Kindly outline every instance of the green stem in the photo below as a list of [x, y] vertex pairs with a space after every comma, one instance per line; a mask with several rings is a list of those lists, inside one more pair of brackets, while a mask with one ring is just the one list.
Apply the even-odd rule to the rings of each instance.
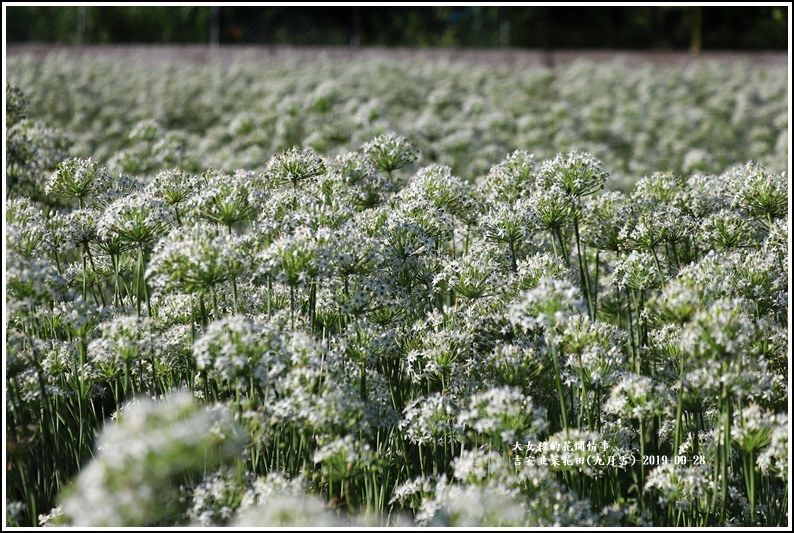
[[115, 254], [111, 254], [111, 260], [114, 273], [114, 305], [118, 307], [121, 303], [120, 297], [119, 276], [119, 257]]
[[236, 281], [236, 276], [232, 276], [232, 292], [233, 304], [234, 314], [238, 314], [238, 291]]
[[561, 419], [562, 425], [565, 430], [567, 436], [568, 430], [567, 408], [562, 384], [560, 368], [559, 366], [556, 349], [554, 343], [551, 343], [552, 356], [555, 376], [555, 382], [560, 403]]
[[724, 403], [724, 432], [723, 436], [724, 440], [722, 468], [721, 493], [722, 498], [720, 512], [720, 524], [726, 524], [727, 499], [728, 495], [728, 471], [730, 462], [731, 450], [731, 438], [730, 434], [731, 422], [731, 407], [729, 395], [726, 389]]
[[672, 244], [672, 252], [676, 265], [676, 270], [680, 269], [681, 265], [680, 259], [678, 254], [677, 251], [677, 246], [674, 242], [674, 244]]
[[634, 365], [635, 372], [639, 373], [638, 368], [638, 363], [637, 358], [638, 352], [634, 333], [633, 320], [633, 312], [631, 306], [631, 298], [629, 296], [630, 289], [626, 288], [627, 295], [627, 299], [626, 299], [628, 310], [628, 315], [630, 335], [631, 344], [632, 362], [633, 367]]
[[559, 254], [557, 250], [556, 239], [556, 234], [552, 231], [551, 235], [551, 239], [553, 252], [556, 257], [559, 257]]
[[[633, 300], [636, 310], [637, 332], [637, 345], [642, 347], [645, 343], [644, 329], [642, 325], [641, 312], [641, 305], [638, 303], [635, 289], [631, 289], [631, 299]], [[638, 374], [642, 374], [642, 362], [639, 351], [637, 351], [637, 367], [636, 371]]]
[[136, 309], [138, 317], [142, 316], [141, 315], [141, 304], [144, 298], [142, 287], [143, 281], [143, 254], [142, 247], [139, 245], [138, 250], [136, 284]]
[[59, 276], [62, 275], [62, 268], [60, 263], [59, 254], [57, 250], [53, 250], [52, 257], [55, 263], [56, 267], [56, 271]]
[[[95, 276], [97, 271], [96, 267], [94, 263], [93, 257], [90, 251], [90, 248], [86, 243], [85, 248], [86, 252], [93, 271], [95, 272]], [[97, 287], [102, 305], [105, 306], [106, 304], [102, 288], [101, 285]]]
[[589, 413], [589, 407], [587, 404], [587, 391], [585, 385], [585, 377], [580, 350], [577, 354], [578, 362], [578, 366], [580, 381], [580, 405], [578, 417], [577, 429], [582, 430], [582, 425], [583, 417], [586, 408], [588, 413], [588, 423], [592, 428], [592, 419]]
[[654, 260], [658, 275], [660, 287], [664, 286], [664, 282], [665, 282], [658, 257], [654, 247], [650, 247]]
[[366, 369], [366, 357], [363, 357], [361, 362], [360, 373], [360, 397], [363, 402], [367, 403], [367, 392]]
[[208, 323], [208, 319], [207, 312], [203, 297], [204, 293], [203, 292], [199, 294], [199, 301], [200, 311], [202, 319], [202, 327], [206, 327]]
[[267, 276], [267, 295], [268, 293], [267, 302], [267, 313], [269, 318], [272, 317], [272, 300], [273, 296], [272, 285], [272, 279], [269, 273]]
[[[153, 317], [155, 314], [155, 309], [151, 306], [150, 294], [148, 290], [148, 285], [146, 281], [145, 277], [142, 277], [142, 283], [145, 300], [147, 304], [147, 313], [149, 317]], [[142, 276], [145, 274], [143, 272]]]
[[600, 261], [600, 250], [596, 250], [596, 258], [595, 277], [594, 282], [593, 305], [593, 309], [594, 313], [593, 318], [595, 320], [597, 319], [598, 305], [597, 306], [598, 294], [599, 275]]
[[580, 241], [580, 235], [578, 225], [578, 221], [575, 217], [574, 222], [575, 236], [577, 248], [577, 252], [580, 271], [580, 276], [582, 283], [582, 287], [587, 297], [589, 315], [591, 319], [594, 319], [595, 315], [594, 307], [590, 288], [589, 273], [586, 260], [582, 253], [582, 249]]
[[465, 239], [464, 244], [464, 255], [468, 253], [469, 242], [470, 238], [470, 225], [467, 224]]
[[749, 480], [748, 485], [748, 496], [750, 507], [750, 524], [751, 526], [755, 525], [756, 518], [755, 507], [755, 454], [753, 449], [746, 452], [746, 456], [745, 476]]
[[214, 283], [210, 287], [213, 307], [214, 319], [214, 320], [218, 320], [220, 317], [219, 310], [218, 312], [218, 307], [217, 296]]
[[[238, 310], [238, 294], [236, 280], [236, 276], [232, 276], [231, 280], [232, 282], [232, 293], [234, 314], [237, 314]], [[231, 225], [227, 225], [228, 233], [230, 235], [230, 239], [233, 233]]]
[[559, 228], [555, 228], [554, 233], [557, 237], [562, 251], [562, 255], [566, 265], [566, 267], [569, 267], [569, 256], [563, 239], [562, 230]]
[[81, 255], [82, 277], [82, 294], [83, 300], [87, 300], [87, 279], [86, 266], [87, 268], [86, 261], [86, 254], [85, 250], [88, 244], [83, 244], [83, 252]]
[[679, 387], [676, 414], [675, 445], [673, 452], [673, 458], [679, 454], [679, 450], [683, 437], [683, 420], [682, 422], [683, 414], [684, 379], [684, 372], [685, 368], [684, 361], [684, 356], [682, 352], [680, 355], [679, 369], [679, 377], [680, 383]]
[[640, 480], [638, 484], [638, 492], [641, 508], [644, 508], [644, 491], [645, 469], [644, 461], [645, 453], [645, 430], [644, 417], [641, 416], [639, 421], [640, 425], [640, 433], [639, 437], [640, 451]]
[[310, 283], [309, 307], [310, 311], [310, 331], [314, 333], [316, 325], [316, 300], [317, 284], [316, 279], [312, 279]]
[[294, 294], [294, 286], [290, 285], [290, 316], [291, 330], [295, 331], [294, 330], [294, 299], [295, 301]]

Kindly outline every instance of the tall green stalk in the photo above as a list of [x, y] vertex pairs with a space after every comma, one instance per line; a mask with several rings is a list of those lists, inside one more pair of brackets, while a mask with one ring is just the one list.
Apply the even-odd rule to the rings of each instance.
[[567, 414], [567, 409], [564, 392], [562, 384], [561, 375], [556, 349], [554, 343], [551, 342], [552, 357], [554, 369], [555, 383], [557, 390], [560, 407], [562, 427], [565, 429], [567, 435], [569, 430]]

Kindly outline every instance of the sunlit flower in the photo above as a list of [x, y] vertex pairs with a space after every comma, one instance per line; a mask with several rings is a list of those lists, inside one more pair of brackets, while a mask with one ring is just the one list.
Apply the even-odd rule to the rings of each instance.
[[276, 184], [290, 184], [294, 190], [300, 183], [326, 173], [326, 166], [323, 160], [310, 148], [304, 149], [294, 147], [274, 156], [267, 164], [267, 173]]
[[437, 393], [431, 396], [420, 397], [415, 400], [404, 409], [404, 417], [399, 426], [404, 433], [407, 439], [416, 444], [425, 444], [449, 442], [456, 440], [456, 416], [458, 409], [453, 400], [449, 397]]
[[145, 275], [154, 288], [166, 291], [183, 290], [189, 293], [207, 293], [237, 274], [242, 267], [242, 256], [239, 243], [241, 238], [228, 235], [217, 227], [206, 224], [196, 224], [188, 230], [174, 229], [156, 245]]
[[163, 202], [145, 194], [134, 194], [119, 199], [111, 203], [97, 222], [97, 232], [100, 237], [106, 240], [118, 239], [142, 247], [151, 247], [158, 237], [166, 233], [171, 226], [173, 219], [172, 215]]
[[587, 196], [603, 188], [609, 174], [603, 170], [603, 164], [589, 153], [581, 153], [574, 151], [566, 155], [558, 154], [553, 160], [542, 163], [538, 171], [539, 178], [547, 185], [559, 187], [567, 194], [577, 197]]
[[196, 340], [193, 346], [193, 355], [198, 369], [207, 372], [208, 377], [219, 382], [233, 385], [246, 389], [263, 387], [268, 376], [268, 369], [273, 364], [282, 348], [282, 340], [278, 334], [266, 326], [249, 321], [238, 315], [211, 322], [208, 326], [206, 333]]
[[108, 171], [90, 158], [86, 159], [75, 158], [67, 160], [58, 164], [57, 170], [53, 172], [45, 189], [45, 193], [60, 195], [78, 199], [81, 207], [94, 195], [99, 193], [111, 185], [113, 179]]
[[520, 441], [526, 441], [528, 437], [535, 435], [545, 430], [547, 424], [545, 409], [534, 407], [532, 399], [511, 388], [504, 387], [490, 389], [482, 393], [473, 395], [459, 414], [457, 422], [461, 427], [469, 428], [484, 436], [500, 440], [505, 445], [510, 445]]

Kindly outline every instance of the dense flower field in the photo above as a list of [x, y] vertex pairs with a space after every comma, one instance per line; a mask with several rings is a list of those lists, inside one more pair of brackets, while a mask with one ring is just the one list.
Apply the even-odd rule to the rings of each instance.
[[[752, 160], [778, 172], [786, 171], [788, 156], [788, 70], [744, 64], [698, 63], [685, 70], [650, 65], [632, 69], [615, 64], [578, 63], [553, 69], [414, 62], [299, 63], [242, 60], [229, 64], [150, 64], [114, 59], [81, 60], [53, 54], [44, 59], [21, 56], [8, 57], [8, 81], [25, 90], [30, 101], [29, 117], [35, 121], [13, 132], [23, 145], [32, 145], [57, 164], [63, 154], [57, 149], [69, 144], [71, 155], [102, 161], [112, 172], [140, 176], [175, 167], [198, 174], [208, 168], [262, 171], [262, 165], [273, 155], [294, 146], [310, 147], [327, 157], [342, 155], [387, 132], [406, 136], [422, 152], [418, 166], [435, 163], [449, 166], [454, 174], [469, 182], [487, 173], [491, 166], [516, 150], [526, 150], [541, 160], [578, 149], [596, 154], [612, 174], [609, 186], [627, 192], [638, 177], [662, 170], [687, 175], [698, 172], [720, 174], [732, 166]], [[36, 178], [20, 168], [20, 186]]]
[[282, 65], [185, 66], [149, 71], [140, 66], [13, 59], [7, 88], [6, 341], [7, 524], [102, 526], [213, 525], [654, 526], [787, 525], [788, 517], [788, 152], [785, 72], [701, 66], [685, 72], [586, 65], [518, 73], [496, 68]]

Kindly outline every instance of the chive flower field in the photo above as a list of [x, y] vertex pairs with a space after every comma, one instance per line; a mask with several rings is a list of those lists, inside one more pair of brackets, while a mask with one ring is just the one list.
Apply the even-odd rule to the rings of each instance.
[[5, 230], [5, 336], [6, 526], [581, 526], [786, 526], [789, 522], [789, 211], [787, 70], [700, 62], [686, 69], [585, 63], [524, 70], [420, 62], [172, 64], [161, 65], [52, 57], [8, 57]]

